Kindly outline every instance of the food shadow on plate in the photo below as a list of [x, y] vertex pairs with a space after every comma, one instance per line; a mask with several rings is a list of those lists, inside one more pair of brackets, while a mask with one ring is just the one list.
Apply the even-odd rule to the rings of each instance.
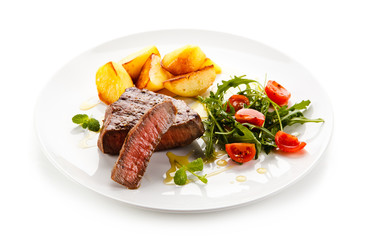
[[84, 134], [85, 130], [80, 126], [76, 126], [75, 124], [75, 127], [71, 129], [70, 134], [75, 135], [77, 135]]
[[118, 155], [113, 155], [105, 154], [98, 149], [100, 148], [97, 148], [97, 150], [99, 158], [99, 162], [97, 171], [93, 174], [93, 178], [95, 176], [106, 177], [112, 182], [110, 183], [114, 183], [110, 178], [111, 171], [114, 165], [114, 164], [118, 157]]

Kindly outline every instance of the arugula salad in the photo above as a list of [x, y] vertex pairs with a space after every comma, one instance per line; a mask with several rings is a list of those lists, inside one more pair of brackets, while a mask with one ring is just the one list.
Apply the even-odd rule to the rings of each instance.
[[[306, 143], [301, 141], [295, 136], [285, 132], [284, 128], [293, 124], [316, 123], [324, 122], [322, 118], [310, 119], [304, 116], [304, 111], [306, 111], [310, 104], [310, 100], [304, 100], [291, 106], [287, 105], [292, 94], [284, 87], [275, 81], [268, 81], [262, 86], [258, 81], [246, 78], [246, 74], [242, 76], [235, 76], [231, 79], [218, 84], [216, 92], [211, 91], [209, 97], [198, 97], [198, 99], [205, 107], [208, 117], [204, 120], [205, 132], [202, 138], [205, 143], [204, 153], [207, 160], [215, 158], [217, 148], [225, 149], [230, 158], [236, 163], [241, 164], [256, 159], [261, 152], [268, 154], [275, 149], [286, 152], [298, 152], [306, 146]], [[174, 180], [176, 185], [182, 185], [186, 184], [186, 170], [190, 170], [190, 166], [182, 166], [176, 173]], [[200, 163], [201, 169], [194, 168], [195, 171], [202, 170], [203, 159], [195, 159], [195, 164]], [[237, 93], [232, 95], [227, 99], [228, 94], [233, 90], [237, 90]], [[205, 176], [198, 177], [202, 182], [207, 183]]]

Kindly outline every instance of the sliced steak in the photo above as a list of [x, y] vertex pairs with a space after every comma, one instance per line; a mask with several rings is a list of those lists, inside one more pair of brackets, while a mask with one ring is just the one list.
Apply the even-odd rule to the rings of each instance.
[[139, 187], [141, 178], [144, 174], [150, 158], [162, 137], [168, 130], [173, 123], [175, 118], [176, 112], [177, 111], [172, 101], [168, 100], [154, 106], [144, 114], [129, 132], [125, 140], [117, 160], [112, 171], [111, 178], [115, 181], [125, 186], [130, 189], [135, 189]]
[[144, 113], [157, 104], [162, 102], [168, 99], [171, 100], [177, 109], [177, 115], [174, 123], [162, 139], [156, 150], [163, 150], [187, 145], [191, 143], [197, 138], [203, 135], [204, 129], [200, 116], [188, 106], [184, 101], [175, 99], [165, 95], [155, 93], [145, 89], [140, 89], [133, 87], [127, 89], [116, 102], [108, 106], [105, 115], [104, 123], [98, 139], [98, 146], [101, 151], [110, 154], [118, 154], [127, 135], [130, 130], [137, 123]]

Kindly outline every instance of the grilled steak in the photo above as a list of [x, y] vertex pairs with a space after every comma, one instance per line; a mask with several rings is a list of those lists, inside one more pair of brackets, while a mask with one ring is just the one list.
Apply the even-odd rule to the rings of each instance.
[[137, 88], [133, 87], [127, 89], [116, 102], [108, 106], [105, 115], [104, 123], [98, 139], [98, 147], [102, 152], [110, 154], [118, 154], [127, 135], [131, 128], [135, 125], [145, 112], [157, 104], [169, 99], [173, 102], [177, 110], [177, 114], [174, 123], [162, 138], [160, 143], [155, 150], [163, 150], [187, 145], [191, 143], [197, 138], [203, 135], [204, 129], [200, 116], [186, 105], [184, 101], [179, 100], [160, 94], [155, 93], [144, 89], [141, 90]]
[[156, 105], [144, 114], [129, 132], [125, 140], [117, 160], [112, 171], [111, 178], [115, 181], [125, 186], [130, 189], [135, 189], [139, 187], [141, 178], [144, 174], [150, 158], [162, 137], [168, 130], [174, 121], [177, 110], [171, 100], [167, 100]]

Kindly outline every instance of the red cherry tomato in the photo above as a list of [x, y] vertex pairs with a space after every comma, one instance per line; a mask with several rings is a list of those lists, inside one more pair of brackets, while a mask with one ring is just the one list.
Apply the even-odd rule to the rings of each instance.
[[259, 126], [263, 126], [265, 120], [265, 116], [260, 112], [256, 110], [252, 109], [247, 109], [243, 108], [236, 112], [235, 117], [236, 120], [241, 123], [248, 123]]
[[290, 134], [286, 133], [282, 131], [278, 131], [275, 136], [275, 142], [279, 149], [285, 152], [295, 152], [299, 151], [305, 147], [306, 145], [306, 143], [304, 142], [300, 142], [297, 137]]
[[229, 102], [234, 107], [235, 111], [235, 112], [244, 107], [244, 103], [245, 105], [249, 105], [250, 104], [249, 100], [246, 96], [242, 95], [232, 95], [229, 99], [227, 103], [227, 105], [226, 112], [230, 112], [230, 107]]
[[269, 80], [265, 88], [265, 91], [268, 97], [274, 102], [280, 106], [283, 106], [288, 104], [288, 100], [290, 99], [291, 95], [291, 93], [285, 88], [281, 85], [275, 81]]
[[226, 144], [225, 147], [226, 151], [232, 160], [236, 162], [241, 163], [247, 162], [253, 159], [254, 158], [256, 153], [255, 144], [247, 143], [233, 143], [231, 144]]

